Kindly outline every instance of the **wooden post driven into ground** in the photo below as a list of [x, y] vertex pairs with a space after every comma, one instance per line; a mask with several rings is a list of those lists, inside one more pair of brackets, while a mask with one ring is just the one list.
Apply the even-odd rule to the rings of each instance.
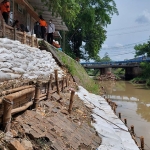
[[19, 109], [15, 110], [13, 109], [13, 105], [15, 101], [15, 99], [16, 99], [25, 95], [26, 94], [31, 93], [35, 91], [35, 88], [27, 88], [29, 89], [24, 89], [24, 90], [11, 94], [8, 95], [4, 97], [4, 110], [3, 115], [4, 113], [3, 118], [3, 127], [5, 131], [5, 132], [9, 131], [11, 123], [11, 118], [12, 112], [15, 113], [15, 111], [19, 112], [18, 111], [18, 110]]
[[34, 37], [35, 36], [31, 35], [31, 46], [34, 47]]
[[23, 32], [23, 44], [26, 44], [26, 32]]
[[141, 145], [141, 149], [144, 150], [144, 137], [140, 137]]
[[2, 19], [2, 37], [5, 37], [6, 30], [5, 23], [4, 19]]
[[40, 98], [40, 83], [36, 83], [35, 93], [34, 102], [34, 106], [33, 107], [37, 109], [39, 100]]
[[51, 87], [53, 76], [51, 73], [50, 78], [48, 84], [47, 97], [48, 100], [52, 99], [51, 98]]
[[64, 77], [63, 75], [62, 82], [62, 92], [64, 92]]
[[3, 120], [3, 126], [4, 132], [6, 132], [10, 130], [11, 122], [11, 112], [13, 107], [13, 103], [8, 101], [7, 99], [4, 99], [4, 107]]
[[58, 70], [55, 70], [55, 79], [57, 88], [57, 92], [60, 96], [60, 92], [58, 79]]
[[74, 90], [71, 90], [70, 102], [68, 112], [71, 114], [73, 102], [73, 99], [75, 92]]
[[14, 28], [14, 40], [16, 40], [16, 28]]

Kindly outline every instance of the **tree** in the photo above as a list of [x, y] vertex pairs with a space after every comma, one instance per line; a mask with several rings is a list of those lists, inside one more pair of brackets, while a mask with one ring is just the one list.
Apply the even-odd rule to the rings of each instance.
[[107, 52], [106, 52], [104, 56], [101, 60], [103, 62], [111, 61], [111, 60]]
[[62, 18], [65, 22], [69, 29], [69, 31], [66, 36], [68, 40], [66, 44], [68, 48], [65, 52], [72, 55], [72, 56], [77, 57], [84, 59], [95, 59], [97, 56], [100, 50], [101, 46], [105, 40], [106, 38], [106, 32], [104, 28], [105, 27], [109, 24], [111, 23], [111, 16], [116, 13], [117, 15], [118, 13], [114, 0], [42, 0], [43, 3], [47, 6], [48, 6], [49, 10], [53, 12], [53, 13], [60, 14]]
[[44, 4], [44, 5], [48, 7], [49, 11], [53, 12], [51, 13], [53, 14], [60, 15], [62, 17], [63, 21], [67, 22], [68, 24], [72, 24], [75, 19], [76, 19], [77, 15], [78, 14], [80, 10], [80, 6], [78, 2], [78, 0], [41, 0]]
[[136, 55], [135, 56], [145, 55], [146, 54], [149, 58], [150, 56], [150, 41], [149, 41], [146, 43], [135, 45], [134, 49], [136, 50]]
[[[140, 65], [142, 69], [142, 73], [141, 74], [139, 79], [138, 77], [138, 80], [142, 80], [143, 82], [143, 80], [146, 81], [147, 86], [148, 85], [150, 85], [150, 73], [149, 75], [150, 69], [150, 63], [148, 62], [142, 62]], [[136, 50], [136, 56], [145, 55], [146, 54], [149, 58], [150, 56], [150, 41], [146, 42], [148, 43], [138, 44], [140, 45], [135, 45], [134, 49]], [[135, 80], [136, 82], [136, 79]]]
[[73, 26], [69, 24], [68, 27], [69, 27], [69, 31], [67, 35], [68, 39], [69, 47], [69, 51], [72, 51], [75, 55], [77, 57], [84, 59], [96, 59], [99, 52], [102, 45], [106, 38], [106, 32], [104, 28], [105, 27], [109, 24], [111, 23], [111, 17], [114, 13], [118, 13], [117, 11], [115, 2], [112, 0], [79, 0], [80, 10], [79, 14], [78, 14]]

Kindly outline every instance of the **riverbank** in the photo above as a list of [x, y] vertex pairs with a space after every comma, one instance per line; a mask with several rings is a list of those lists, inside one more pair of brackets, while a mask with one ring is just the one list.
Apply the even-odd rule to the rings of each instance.
[[149, 149], [150, 149], [149, 139], [150, 135], [150, 128], [149, 130], [150, 124], [150, 115], [149, 117], [150, 109], [149, 105], [150, 107], [149, 95], [150, 89], [143, 84], [132, 84], [128, 81], [116, 81], [118, 82], [104, 81], [106, 82], [101, 82], [101, 85], [105, 88], [105, 92], [106, 98], [108, 98], [110, 99], [118, 105], [117, 110], [116, 108], [116, 113], [118, 116], [120, 115], [123, 122], [124, 122], [126, 118], [128, 128], [131, 129], [132, 125], [134, 128], [135, 138], [139, 145], [141, 145], [140, 137], [144, 137], [144, 148], [148, 150]]
[[[106, 150], [106, 148], [110, 150], [129, 150], [134, 148], [138, 148], [133, 141], [131, 137], [127, 133], [125, 126], [118, 118], [108, 104], [105, 99], [98, 95], [92, 94], [90, 93], [96, 93], [100, 90], [95, 82], [89, 78], [84, 69], [80, 64], [63, 53], [56, 50], [51, 46], [46, 43], [48, 49], [53, 51], [52, 54], [45, 50], [41, 50], [24, 45], [17, 41], [13, 41], [6, 39], [1, 39], [1, 44], [2, 48], [0, 48], [1, 56], [0, 64], [3, 69], [1, 69], [1, 74], [0, 79], [1, 83], [2, 107], [4, 101], [12, 108], [20, 108], [22, 105], [20, 99], [14, 99], [9, 94], [7, 101], [2, 93], [7, 84], [6, 91], [10, 88], [18, 87], [20, 82], [22, 82], [26, 79], [30, 79], [29, 83], [38, 85], [36, 89], [39, 91], [46, 91], [46, 98], [39, 103], [41, 96], [43, 100], [43, 93], [39, 96], [33, 87], [32, 89], [37, 97], [29, 97], [25, 95], [22, 97], [26, 100], [23, 105], [32, 100], [36, 106], [33, 110], [30, 106], [27, 111], [19, 113], [12, 117], [10, 121], [6, 116], [7, 122], [3, 122], [7, 125], [11, 123], [11, 128], [7, 133], [1, 132], [1, 149], [21, 150], [44, 149], [53, 149], [57, 150], [64, 149], [68, 150], [73, 149], [89, 150], [98, 148], [100, 150]], [[56, 78], [57, 89], [55, 93], [52, 93], [51, 98], [47, 99], [48, 89], [43, 87], [43, 89], [37, 84], [39, 80], [44, 82], [51, 75]], [[70, 91], [75, 90], [79, 98], [75, 95], [71, 115], [68, 110], [70, 103]], [[59, 78], [64, 79], [64, 77], [68, 78], [66, 83], [67, 85], [65, 90], [62, 93], [58, 90], [64, 88], [64, 80], [59, 85], [58, 82]], [[16, 81], [11, 86], [9, 80]], [[54, 70], [57, 70], [58, 74], [56, 75]], [[51, 90], [55, 90], [51, 84]], [[48, 85], [44, 87], [50, 86], [51, 79]], [[68, 65], [62, 64], [60, 60]], [[87, 88], [89, 92], [88, 92], [83, 88]], [[15, 106], [15, 101], [19, 103]], [[85, 106], [81, 100], [85, 101]], [[11, 110], [9, 115], [11, 117]], [[14, 101], [8, 101], [9, 99]], [[124, 142], [126, 142], [126, 147]]]

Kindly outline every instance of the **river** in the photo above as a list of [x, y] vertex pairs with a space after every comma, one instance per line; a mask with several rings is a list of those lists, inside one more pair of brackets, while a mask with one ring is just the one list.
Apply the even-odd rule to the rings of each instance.
[[[100, 84], [101, 85], [103, 86], [106, 92], [106, 97], [109, 98], [117, 104], [118, 106], [116, 111], [118, 116], [119, 111], [121, 114], [122, 120], [127, 119], [127, 123], [128, 127], [131, 127], [131, 125], [134, 125], [134, 129], [137, 137], [141, 137], [142, 136], [144, 137], [145, 145], [145, 150], [150, 150], [150, 89], [143, 85], [138, 85], [140, 84], [134, 85], [126, 81], [101, 81]], [[140, 145], [140, 142], [138, 138], [137, 139], [137, 140]]]

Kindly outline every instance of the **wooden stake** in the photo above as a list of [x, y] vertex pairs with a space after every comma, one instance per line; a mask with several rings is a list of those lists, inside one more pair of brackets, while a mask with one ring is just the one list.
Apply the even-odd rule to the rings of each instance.
[[33, 107], [37, 109], [38, 108], [38, 104], [40, 97], [40, 92], [41, 94], [40, 89], [40, 84], [38, 82], [36, 85], [35, 93], [34, 102], [34, 106]]
[[34, 47], [34, 37], [35, 36], [31, 35], [31, 47]]
[[47, 99], [50, 100], [51, 98], [51, 87], [53, 76], [51, 73], [50, 77], [50, 81], [49, 79], [48, 86], [47, 95]]
[[3, 103], [4, 103], [3, 118], [3, 126], [4, 132], [6, 132], [10, 130], [11, 122], [11, 112], [13, 107], [13, 103], [10, 101], [6, 99], [5, 99]]
[[68, 77], [66, 77], [66, 87], [68, 87]]
[[59, 85], [58, 80], [58, 70], [55, 70], [55, 78], [57, 89], [57, 93], [60, 95]]
[[70, 102], [68, 112], [71, 114], [73, 102], [73, 99], [75, 92], [74, 90], [71, 90]]
[[14, 40], [16, 40], [16, 28], [14, 28]]
[[134, 136], [134, 126], [132, 125], [131, 127], [131, 131]]
[[63, 76], [62, 83], [62, 92], [64, 92], [64, 78]]
[[121, 113], [119, 113], [119, 117], [121, 120]]
[[140, 136], [142, 137], [140, 137], [141, 145], [142, 150], [144, 150], [144, 137]]
[[23, 44], [26, 44], [26, 32], [24, 30], [23, 35]]
[[2, 37], [5, 37], [6, 35], [6, 28], [4, 19], [2, 19]]
[[127, 127], [127, 119], [124, 119], [124, 122]]
[[116, 106], [114, 104], [113, 108], [115, 115], [116, 113]]

